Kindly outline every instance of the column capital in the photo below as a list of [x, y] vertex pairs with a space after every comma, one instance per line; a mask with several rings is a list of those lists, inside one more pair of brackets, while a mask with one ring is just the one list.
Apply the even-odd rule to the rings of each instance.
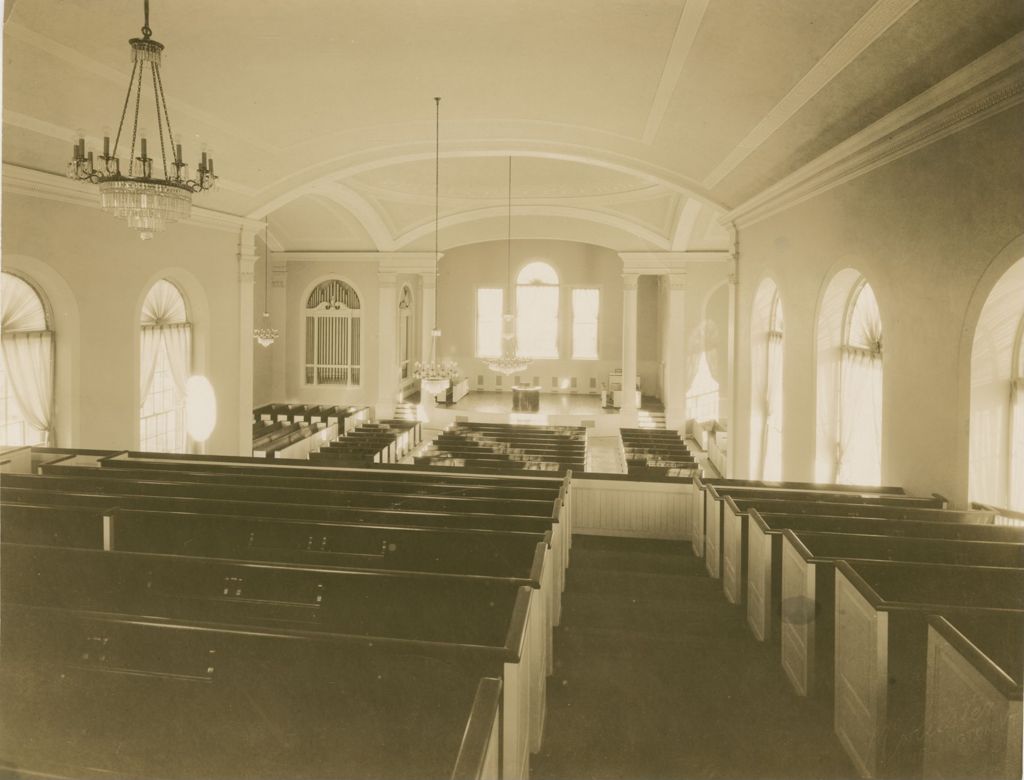
[[238, 257], [239, 277], [239, 282], [253, 284], [255, 276], [254, 270], [256, 262], [258, 258], [256, 255], [241, 255]]
[[687, 274], [685, 270], [680, 272], [676, 272], [664, 274], [662, 276], [670, 290], [685, 290], [686, 286]]
[[287, 263], [281, 262], [272, 262], [271, 267], [271, 287], [282, 288], [287, 287], [287, 278], [288, 268]]
[[624, 292], [626, 290], [636, 290], [638, 287], [638, 280], [639, 274], [625, 272], [621, 274], [622, 278]]

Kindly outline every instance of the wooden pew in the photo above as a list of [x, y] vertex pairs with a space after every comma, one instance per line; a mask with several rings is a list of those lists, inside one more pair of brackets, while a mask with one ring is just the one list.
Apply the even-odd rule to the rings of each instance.
[[197, 626], [228, 625], [262, 632], [282, 629], [333, 642], [380, 647], [416, 645], [424, 655], [450, 657], [486, 649], [494, 661], [486, 671], [501, 672], [505, 688], [505, 776], [526, 776], [529, 752], [539, 749], [543, 725], [546, 669], [544, 629], [532, 590], [513, 581], [499, 582], [447, 575], [415, 576], [343, 571], [160, 555], [12, 545], [0, 547], [4, 563], [0, 576], [5, 604], [142, 617], [149, 621], [181, 621]]
[[1013, 780], [1022, 776], [1022, 688], [1024, 684], [1024, 616], [1012, 613], [978, 615], [933, 615], [929, 617], [923, 776], [927, 778], [995, 778]]
[[[835, 562], [843, 557], [858, 558], [857, 543], [851, 543], [849, 552], [839, 552], [821, 531], [828, 530], [832, 519], [796, 518], [807, 522], [795, 522], [790, 517], [779, 525], [797, 526], [784, 529], [781, 556], [781, 578], [772, 584], [771, 594], [778, 594], [773, 612], [780, 615], [781, 663], [798, 695], [827, 697], [832, 694], [833, 670]], [[884, 535], [885, 542], [860, 542], [861, 550], [870, 544], [881, 545], [900, 559], [925, 561], [945, 557], [952, 563], [987, 563], [1020, 567], [1019, 549], [1024, 542], [1024, 529], [985, 525], [857, 519], [845, 522], [844, 527], [849, 534]]]
[[[729, 487], [721, 488], [711, 485], [705, 487], [705, 543], [706, 547], [705, 558], [707, 568], [712, 577], [719, 578], [728, 564], [730, 577], [728, 596], [741, 600], [743, 592], [740, 568], [744, 557], [746, 510], [763, 502], [779, 501], [803, 503], [866, 504], [913, 508], [943, 508], [947, 502], [939, 496], [919, 497], [826, 490], [796, 490], [756, 489]], [[730, 554], [726, 559], [727, 548]]]
[[[943, 526], [962, 524], [993, 525], [993, 514], [988, 512], [935, 509], [922, 509], [873, 505], [852, 505], [834, 504], [793, 506], [784, 502], [774, 507], [765, 502], [747, 510], [745, 528], [747, 535], [743, 545], [746, 565], [741, 570], [742, 579], [739, 585], [745, 589], [748, 624], [759, 641], [774, 636], [777, 629], [781, 588], [783, 549], [783, 532], [793, 524], [792, 518], [796, 517], [798, 527], [803, 531], [813, 530], [829, 533], [862, 533], [859, 519], [869, 516], [874, 519], [888, 521], [888, 527], [880, 533], [886, 536], [902, 536], [899, 526], [908, 521], [914, 523], [910, 533], [920, 535], [916, 523], [937, 524]], [[892, 551], [908, 555], [913, 553], [897, 543], [893, 543]], [[779, 508], [799, 510], [799, 514], [774, 513]], [[811, 524], [798, 522], [805, 517], [813, 517]], [[896, 560], [917, 560], [912, 558], [896, 558]], [[947, 527], [938, 534], [951, 532]], [[723, 585], [728, 580], [723, 573]]]
[[[339, 776], [375, 778], [436, 777], [497, 777], [501, 734], [494, 726], [501, 701], [501, 679], [474, 675], [473, 664], [417, 654], [417, 648], [368, 648], [349, 641], [339, 654], [339, 644], [279, 628], [269, 632], [59, 610], [4, 605], [2, 618], [5, 652], [0, 662], [0, 696], [4, 700], [5, 726], [0, 732], [0, 770], [5, 776], [178, 778]], [[479, 669], [498, 664], [475, 662]]]
[[837, 561], [835, 579], [835, 731], [859, 773], [865, 777], [915, 777], [921, 775], [923, 746], [928, 614], [941, 614], [945, 616], [985, 612], [1024, 613], [1024, 570], [917, 563]]

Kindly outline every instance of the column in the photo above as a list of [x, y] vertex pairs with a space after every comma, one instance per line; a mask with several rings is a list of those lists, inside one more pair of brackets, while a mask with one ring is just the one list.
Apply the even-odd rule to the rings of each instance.
[[635, 397], [635, 392], [637, 377], [637, 317], [638, 273], [623, 273], [623, 307], [622, 311], [623, 325], [622, 350], [623, 391], [621, 405], [622, 422], [628, 426], [635, 425], [638, 417], [638, 409]]
[[376, 408], [377, 419], [393, 417], [395, 403], [398, 399], [399, 389], [399, 371], [397, 363], [397, 294], [396, 290], [397, 274], [390, 272], [378, 272], [378, 347], [377, 351], [378, 371], [378, 386]]
[[420, 361], [425, 362], [431, 360], [432, 332], [434, 327], [436, 306], [436, 285], [437, 279], [436, 270], [420, 273], [421, 281], [420, 332], [421, 338]]
[[238, 253], [239, 285], [239, 327], [238, 406], [236, 414], [237, 433], [237, 455], [252, 456], [253, 367], [254, 277], [255, 264], [258, 258], [256, 243], [256, 231], [243, 226], [240, 231]]
[[[720, 418], [723, 412], [728, 415], [728, 446], [725, 477], [735, 477], [740, 473], [737, 469], [737, 455], [740, 433], [738, 426], [740, 418], [735, 381], [737, 373], [736, 332], [738, 271], [738, 240], [733, 226], [734, 236], [733, 255], [729, 262], [728, 287], [729, 293], [728, 308], [727, 367], [728, 365], [726, 393], [720, 394]], [[749, 412], [745, 417], [746, 429], [743, 433], [749, 443]], [[745, 466], [742, 473], [746, 474], [748, 470]]]
[[666, 337], [663, 344], [664, 378], [663, 399], [665, 407], [666, 427], [671, 430], [680, 430], [685, 422], [686, 369], [688, 344], [685, 331], [685, 308], [686, 276], [685, 272], [663, 274], [662, 281], [667, 286]]
[[[271, 383], [274, 402], [288, 398], [286, 376], [287, 310], [287, 262], [274, 262], [271, 254], [271, 278], [269, 307], [271, 326], [279, 330], [279, 338], [271, 348], [272, 358], [272, 369]], [[304, 306], [305, 302], [301, 301], [299, 306]]]

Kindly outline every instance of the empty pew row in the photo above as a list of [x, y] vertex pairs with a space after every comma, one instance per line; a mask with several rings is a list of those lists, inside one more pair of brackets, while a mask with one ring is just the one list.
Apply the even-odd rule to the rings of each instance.
[[[729, 538], [725, 517], [731, 517], [733, 546], [741, 549], [748, 625], [758, 639], [780, 638], [782, 667], [798, 693], [819, 698], [833, 708], [837, 736], [863, 777], [1020, 777], [1021, 627], [1024, 621], [1024, 528], [995, 525], [991, 511], [948, 511], [941, 496], [911, 498], [898, 489], [714, 480], [720, 485], [701, 484], [706, 504], [704, 557], [714, 556], [715, 524], [721, 524], [718, 539]], [[967, 713], [962, 708], [965, 699], [975, 706]]]
[[[29, 491], [28, 488], [20, 487], [14, 487], [15, 494], [13, 497], [17, 498], [16, 491], [21, 490]], [[530, 740], [539, 741], [539, 732], [536, 732], [536, 736], [532, 735]], [[97, 496], [92, 496], [101, 501], [106, 501], [105, 497], [101, 495]], [[192, 499], [187, 500], [190, 501], [204, 501], [208, 505], [212, 503], [214, 503], [211, 501]], [[132, 496], [130, 501], [139, 501], [139, 496]], [[113, 538], [118, 538], [118, 534], [121, 532], [115, 532]], [[5, 497], [10, 494], [9, 493], [4, 495]], [[192, 508], [196, 508], [194, 503]], [[206, 509], [211, 509], [207, 506]], [[535, 732], [537, 728], [535, 725]], [[232, 504], [235, 502], [231, 502]]]
[[310, 423], [304, 422], [296, 422], [288, 423], [280, 421], [269, 425], [258, 437], [254, 428], [253, 449], [253, 456], [267, 458], [305, 458], [336, 438], [338, 434], [338, 422], [329, 423], [319, 422]]
[[371, 413], [369, 407], [321, 405], [289, 404], [272, 403], [256, 408], [253, 413], [254, 420], [263, 421], [277, 421], [314, 423], [319, 422], [330, 423], [334, 422], [338, 424], [339, 434], [343, 433], [371, 420]]
[[[247, 635], [295, 638], [330, 646], [334, 663], [345, 663], [352, 652], [359, 654], [372, 647], [374, 655], [381, 658], [393, 652], [415, 653], [447, 662], [458, 672], [472, 677], [499, 676], [503, 683], [503, 775], [521, 777], [526, 773], [538, 716], [543, 717], [543, 676], [536, 667], [543, 644], [536, 615], [531, 617], [530, 589], [511, 583], [482, 582], [463, 578], [425, 578], [319, 570], [315, 571], [172, 556], [5, 545], [3, 570], [5, 653], [11, 645], [27, 641], [24, 656], [70, 655], [76, 652], [95, 665], [109, 664], [122, 672], [145, 672], [154, 655], [146, 652], [134, 665], [114, 628], [72, 637], [51, 635], [19, 625], [18, 615], [55, 614], [69, 618], [96, 617], [160, 627], [176, 626], [204, 634], [222, 629]], [[231, 650], [212, 645], [189, 657], [199, 662], [197, 669], [168, 669], [167, 674], [189, 673], [201, 683], [233, 658]], [[277, 670], [272, 657], [256, 659]]]
[[586, 455], [586, 438], [582, 428], [566, 428], [554, 426], [530, 426], [510, 424], [460, 422], [449, 428], [436, 438], [429, 449], [417, 455], [417, 463], [455, 465], [459, 462], [467, 468], [549, 470], [584, 469]]

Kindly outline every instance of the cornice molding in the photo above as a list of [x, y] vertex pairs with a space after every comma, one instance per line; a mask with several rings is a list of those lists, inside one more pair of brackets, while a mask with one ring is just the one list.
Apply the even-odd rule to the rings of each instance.
[[721, 217], [719, 222], [746, 227], [812, 198], [1019, 104], [1024, 100], [1024, 32], [1012, 38], [896, 109], [874, 123]]
[[[436, 273], [434, 252], [361, 252], [339, 251], [286, 251], [272, 253], [275, 261], [284, 262], [331, 262], [370, 263], [378, 265], [378, 273], [404, 274]], [[441, 252], [440, 257], [445, 256]]]
[[724, 263], [731, 257], [727, 251], [682, 251], [680, 252], [620, 252], [619, 255], [623, 263], [623, 273], [651, 275], [658, 275], [674, 273], [685, 273], [688, 265], [698, 263]]
[[[69, 179], [65, 177], [4, 162], [2, 169], [3, 178], [2, 183], [4, 195], [22, 195], [99, 210], [100, 206], [98, 192], [94, 185]], [[208, 209], [192, 205], [189, 221], [178, 224], [193, 224], [207, 228], [237, 233], [240, 228], [253, 233], [262, 232], [263, 222]]]
[[773, 134], [794, 116], [851, 63], [879, 38], [919, 0], [878, 0], [875, 4], [834, 44], [773, 108], [750, 131], [714, 170], [701, 183], [711, 190], [742, 164], [745, 159], [768, 140]]

